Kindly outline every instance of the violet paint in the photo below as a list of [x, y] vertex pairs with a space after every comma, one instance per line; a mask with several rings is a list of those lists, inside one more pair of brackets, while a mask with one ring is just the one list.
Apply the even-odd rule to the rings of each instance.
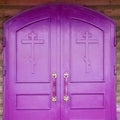
[[[112, 20], [105, 16], [99, 13], [84, 7], [79, 6], [75, 5], [55, 4], [40, 6], [31, 9], [26, 11], [14, 17], [7, 21], [4, 25], [4, 39], [6, 46], [4, 49], [4, 64], [6, 72], [4, 79], [4, 120], [116, 120], [116, 95], [116, 85], [115, 70], [116, 62], [115, 58], [116, 56], [115, 52], [116, 47], [115, 43], [115, 24]], [[54, 80], [55, 83], [53, 83], [52, 73], [56, 72], [57, 76]], [[64, 78], [64, 74], [66, 72], [70, 75], [66, 78]], [[56, 101], [52, 101], [52, 97], [56, 97]], [[66, 95], [69, 99], [65, 101], [64, 98]]]

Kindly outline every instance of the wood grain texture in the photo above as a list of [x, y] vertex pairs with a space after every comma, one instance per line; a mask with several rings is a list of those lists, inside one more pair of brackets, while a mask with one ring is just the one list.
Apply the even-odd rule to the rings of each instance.
[[0, 4], [4, 4], [5, 2], [5, 0], [0, 0]]
[[108, 0], [26, 0], [22, 1], [18, 0], [20, 1], [14, 0], [6, 0], [6, 4], [13, 5], [19, 5], [17, 4], [22, 5], [35, 5], [49, 3], [56, 2], [58, 2], [62, 3], [60, 2], [69, 3], [75, 3], [83, 5], [91, 5], [89, 6], [94, 5], [109, 5], [110, 3], [110, 1]]
[[111, 5], [120, 5], [120, 0], [110, 0]]

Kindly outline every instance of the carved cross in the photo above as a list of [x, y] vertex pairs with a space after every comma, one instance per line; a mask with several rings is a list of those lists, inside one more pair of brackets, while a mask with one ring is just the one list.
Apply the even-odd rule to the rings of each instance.
[[84, 60], [86, 63], [86, 72], [88, 73], [90, 69], [91, 64], [89, 58], [89, 44], [93, 43], [96, 44], [99, 42], [97, 40], [92, 38], [92, 34], [88, 32], [85, 32], [82, 37], [82, 39], [77, 39], [77, 43], [81, 44], [79, 43], [85, 44], [85, 53]]
[[31, 60], [30, 60], [32, 64], [32, 74], [36, 73], [35, 72], [35, 64], [36, 66], [35, 57], [35, 44], [43, 44], [44, 39], [43, 41], [43, 39], [39, 39], [38, 36], [38, 34], [32, 31], [33, 32], [28, 33], [28, 39], [24, 40], [26, 39], [22, 40], [22, 44], [31, 44]]

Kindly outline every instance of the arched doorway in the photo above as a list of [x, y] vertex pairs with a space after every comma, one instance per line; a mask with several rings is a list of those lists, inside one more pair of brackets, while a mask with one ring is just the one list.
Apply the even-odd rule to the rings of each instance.
[[48, 5], [36, 7], [30, 10], [24, 12], [20, 14], [6, 22], [4, 26], [5, 30], [4, 33], [6, 44], [5, 51], [4, 49], [5, 57], [6, 75], [4, 79], [5, 80], [4, 95], [5, 93], [4, 101], [4, 120], [74, 120], [115, 120], [115, 77], [114, 73], [115, 67], [115, 26], [114, 22], [110, 19], [101, 14], [86, 8], [79, 6], [73, 5], [55, 4], [51, 4], [53, 5]]

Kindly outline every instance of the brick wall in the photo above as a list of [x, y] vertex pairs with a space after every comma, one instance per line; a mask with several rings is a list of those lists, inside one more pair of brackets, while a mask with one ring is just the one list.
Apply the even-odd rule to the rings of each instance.
[[2, 26], [3, 22], [20, 12], [24, 10], [32, 7], [39, 4], [48, 3], [58, 2], [73, 3], [80, 4], [88, 7], [101, 12], [108, 16], [112, 18], [116, 21], [117, 25], [117, 58], [117, 102], [120, 103], [120, 0], [22, 0], [0, 0], [0, 117], [1, 115], [0, 120], [2, 120], [2, 87], [3, 80], [2, 79], [2, 65], [3, 61], [2, 56], [2, 32], [3, 28]]

